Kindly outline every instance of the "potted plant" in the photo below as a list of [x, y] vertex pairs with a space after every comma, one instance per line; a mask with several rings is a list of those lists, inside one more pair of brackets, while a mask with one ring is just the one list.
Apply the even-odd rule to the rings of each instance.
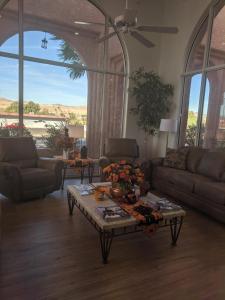
[[147, 72], [142, 68], [141, 68], [134, 72], [133, 72], [130, 78], [131, 82], [130, 94], [135, 98], [136, 104], [130, 111], [138, 117], [137, 121], [137, 125], [148, 135], [155, 135], [158, 131], [160, 124], [160, 120], [168, 114], [169, 110], [171, 104], [169, 99], [173, 95], [174, 89], [172, 85], [163, 83], [160, 77], [155, 73], [151, 71]]

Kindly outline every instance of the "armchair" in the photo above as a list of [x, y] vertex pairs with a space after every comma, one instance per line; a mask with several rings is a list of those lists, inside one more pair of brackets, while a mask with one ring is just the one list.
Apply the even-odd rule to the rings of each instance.
[[19, 202], [30, 199], [42, 197], [47, 194], [59, 189], [61, 184], [62, 176], [63, 162], [61, 161], [49, 158], [38, 158], [37, 151], [33, 139], [29, 137], [11, 137], [9, 138], [0, 138], [0, 193], [9, 198], [17, 202]]
[[117, 162], [121, 160], [125, 160], [131, 163], [134, 163], [135, 161], [139, 156], [139, 148], [135, 139], [121, 138], [107, 138], [105, 142], [103, 152], [103, 156], [99, 159], [99, 164], [102, 170], [103, 169], [108, 165], [113, 162]]

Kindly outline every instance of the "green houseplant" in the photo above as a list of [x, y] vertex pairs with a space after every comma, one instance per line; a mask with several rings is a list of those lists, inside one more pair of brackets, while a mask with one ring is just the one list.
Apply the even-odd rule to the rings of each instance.
[[131, 82], [130, 94], [134, 97], [136, 101], [136, 105], [130, 111], [138, 117], [137, 124], [140, 128], [144, 130], [146, 134], [155, 135], [158, 131], [160, 124], [160, 120], [166, 116], [169, 110], [171, 104], [169, 99], [173, 94], [174, 89], [172, 85], [163, 83], [160, 77], [155, 73], [151, 71], [147, 72], [142, 68], [141, 68], [134, 72], [133, 72], [130, 78]]

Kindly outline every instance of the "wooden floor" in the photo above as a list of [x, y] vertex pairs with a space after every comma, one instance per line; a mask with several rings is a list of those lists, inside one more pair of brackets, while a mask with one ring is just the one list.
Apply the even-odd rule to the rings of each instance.
[[141, 233], [114, 239], [108, 265], [103, 265], [101, 261], [98, 234], [77, 209], [73, 217], [69, 216], [65, 194], [58, 192], [43, 199], [17, 205], [3, 199], [3, 235], [1, 259], [1, 287], [0, 300], [7, 300], [67, 299], [76, 300], [137, 300], [147, 299], [152, 300], [225, 300], [225, 227], [194, 211], [188, 210], [177, 247], [170, 247], [170, 234], [168, 228], [159, 230], [153, 237], [149, 238]]

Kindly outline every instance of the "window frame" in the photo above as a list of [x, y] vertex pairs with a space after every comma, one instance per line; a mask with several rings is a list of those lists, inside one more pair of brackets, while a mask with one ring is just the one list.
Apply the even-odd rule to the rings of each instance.
[[[213, 0], [209, 5], [205, 12], [203, 16], [198, 23], [193, 33], [189, 42], [189, 46], [185, 56], [185, 61], [184, 70], [181, 76], [181, 80], [182, 86], [181, 90], [180, 113], [179, 121], [178, 140], [178, 145], [183, 147], [183, 140], [181, 137], [185, 134], [183, 131], [184, 129], [182, 125], [183, 119], [185, 117], [184, 112], [185, 104], [186, 106], [188, 99], [186, 98], [185, 87], [186, 89], [185, 82], [186, 78], [193, 76], [197, 74], [201, 74], [202, 76], [200, 92], [199, 103], [198, 115], [197, 126], [197, 134], [195, 142], [195, 146], [199, 146], [200, 144], [201, 133], [204, 102], [205, 93], [207, 77], [207, 73], [218, 70], [225, 69], [225, 64], [218, 65], [214, 66], [209, 66], [208, 61], [209, 63], [211, 40], [212, 36], [213, 24], [215, 14], [215, 10], [217, 5], [221, 5], [221, 9], [225, 4], [225, 0]], [[203, 25], [208, 17], [208, 21], [206, 35], [206, 47], [205, 45], [203, 64], [201, 69], [191, 71], [187, 71], [188, 64], [190, 56], [194, 48], [195, 41]]]
[[[17, 54], [10, 53], [8, 52], [0, 51], [0, 57], [4, 57], [8, 58], [17, 59], [19, 63], [19, 77], [18, 75], [19, 82], [18, 86], [19, 92], [18, 103], [19, 101], [19, 135], [22, 136], [23, 134], [24, 100], [24, 81], [24, 61], [28, 61], [52, 65], [54, 66], [67, 67], [71, 66], [70, 64], [53, 60], [45, 59], [29, 56], [24, 55], [24, 31], [23, 27], [24, 13], [23, 9], [24, 5], [24, 0], [18, 0], [18, 24], [19, 46], [19, 53]], [[127, 90], [129, 77], [128, 76], [128, 57], [125, 45], [121, 37], [109, 16], [106, 13], [99, 5], [95, 0], [86, 0], [89, 2], [105, 16], [105, 34], [107, 33], [108, 27], [107, 25], [110, 24], [113, 28], [120, 43], [122, 51], [123, 62], [124, 66], [124, 72], [114, 72], [106, 69], [106, 63], [108, 58], [107, 47], [107, 40], [104, 41], [103, 49], [104, 47], [103, 56], [103, 67], [100, 71], [100, 69], [89, 68], [85, 66], [81, 66], [81, 70], [103, 74], [103, 83], [105, 82], [105, 75], [116, 75], [123, 76], [124, 78], [123, 105], [122, 119], [121, 126], [121, 136], [125, 135], [126, 118], [127, 108]], [[102, 111], [103, 111], [105, 99], [105, 89], [104, 84], [102, 84], [102, 89], [101, 93], [102, 97]], [[0, 4], [0, 12], [7, 4], [11, 0], [3, 0]], [[104, 126], [103, 121], [103, 113], [102, 113], [100, 122], [102, 128]], [[100, 154], [102, 151], [103, 141], [102, 139], [100, 146]]]

